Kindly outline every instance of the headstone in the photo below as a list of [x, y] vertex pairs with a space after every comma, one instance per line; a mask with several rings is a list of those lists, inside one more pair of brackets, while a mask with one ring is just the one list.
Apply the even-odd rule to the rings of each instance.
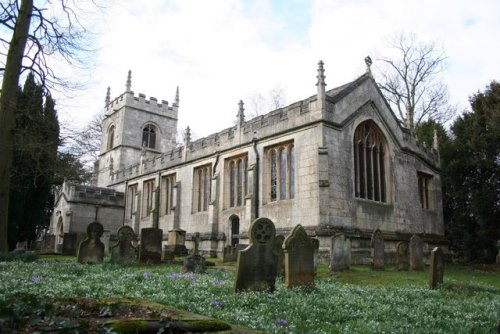
[[289, 288], [297, 286], [314, 284], [314, 247], [304, 228], [299, 224], [294, 227], [290, 234], [286, 238], [283, 246], [285, 257], [285, 287]]
[[77, 245], [78, 233], [74, 233], [70, 232], [72, 233], [64, 233], [63, 238], [62, 254], [72, 256], [76, 255], [77, 251], [78, 243]]
[[87, 227], [87, 238], [80, 243], [78, 250], [77, 261], [80, 263], [85, 264], [102, 263], [104, 256], [104, 251], [105, 245], [101, 242], [100, 238], [102, 235], [104, 230], [103, 225], [97, 222], [91, 222]]
[[283, 245], [285, 238], [284, 236], [280, 235], [279, 235], [275, 237], [275, 251], [277, 255], [277, 275], [279, 276], [283, 276], [284, 274], [285, 261], [284, 258], [285, 258], [283, 250]]
[[398, 271], [405, 271], [409, 270], [409, 249], [408, 242], [404, 241], [402, 241], [397, 243], [396, 248], [396, 266]]
[[314, 253], [313, 260], [314, 258], [314, 276], [316, 277], [317, 272], [317, 268], [319, 261], [319, 240], [315, 238], [312, 238], [310, 239], [313, 245]]
[[423, 270], [424, 268], [423, 255], [423, 243], [421, 238], [417, 235], [413, 235], [410, 240], [409, 247], [410, 265], [410, 269], [413, 270]]
[[237, 248], [232, 246], [233, 245], [226, 245], [223, 250], [222, 259], [222, 263], [236, 261], [237, 259]]
[[375, 270], [384, 270], [384, 240], [381, 232], [378, 228], [373, 232], [371, 240], [372, 262], [372, 269]]
[[350, 270], [351, 245], [351, 241], [348, 237], [347, 239], [344, 234], [337, 234], [332, 237], [331, 251], [330, 262], [330, 271], [335, 272], [345, 270]]
[[137, 260], [137, 250], [132, 243], [136, 238], [134, 231], [130, 226], [124, 225], [118, 229], [117, 234], [118, 241], [111, 249], [111, 261], [115, 262], [126, 263], [131, 263]]
[[206, 270], [206, 262], [204, 257], [199, 254], [200, 233], [196, 232], [193, 237], [194, 245], [193, 253], [185, 258], [183, 262], [183, 266], [182, 270], [184, 273], [189, 272], [195, 272], [204, 273]]
[[165, 262], [171, 262], [175, 260], [175, 255], [173, 251], [166, 246], [164, 246], [163, 253], [163, 259], [161, 259]]
[[440, 247], [435, 247], [431, 253], [429, 277], [429, 286], [432, 290], [438, 287], [438, 285], [443, 283], [444, 269], [444, 253]]
[[109, 230], [104, 230], [103, 234], [101, 238], [101, 243], [102, 241], [105, 247], [105, 253], [104, 251], [105, 256], [108, 256], [110, 253], [110, 242], [111, 234]]
[[166, 249], [174, 254], [174, 256], [184, 256], [189, 254], [185, 245], [186, 233], [187, 232], [183, 230], [178, 228], [175, 228], [175, 229], [168, 231], [168, 244], [166, 247]]
[[251, 290], [258, 291], [266, 290], [271, 291], [275, 291], [275, 286], [277, 262], [277, 255], [274, 249], [275, 236], [276, 232], [274, 224], [270, 219], [264, 218], [259, 218], [253, 221], [249, 229], [249, 235], [250, 243], [247, 248], [239, 251], [237, 262], [237, 269], [235, 283], [235, 291]]
[[162, 247], [162, 230], [157, 228], [145, 228], [141, 229], [140, 243], [139, 250], [139, 263], [150, 263], [159, 264], [161, 263]]

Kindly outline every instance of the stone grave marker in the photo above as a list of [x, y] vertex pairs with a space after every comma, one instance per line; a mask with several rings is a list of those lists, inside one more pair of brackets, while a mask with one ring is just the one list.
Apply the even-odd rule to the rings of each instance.
[[105, 246], [105, 256], [108, 256], [110, 253], [110, 246], [111, 232], [108, 230], [104, 230], [101, 240]]
[[236, 261], [237, 259], [237, 248], [232, 246], [233, 245], [226, 245], [223, 250], [222, 259], [222, 263]]
[[174, 228], [168, 232], [168, 245], [165, 247], [166, 251], [170, 252], [174, 254], [174, 256], [184, 256], [189, 254], [185, 245], [186, 231], [179, 228]]
[[102, 235], [104, 230], [103, 225], [97, 222], [91, 222], [87, 227], [87, 238], [79, 244], [77, 259], [78, 262], [84, 264], [102, 263], [103, 261], [105, 248], [104, 244], [100, 239]]
[[314, 262], [314, 272], [315, 278], [317, 273], [317, 268], [319, 261], [319, 239], [315, 238], [311, 238], [310, 240], [311, 240], [313, 246], [314, 252], [314, 258], [313, 256]]
[[331, 242], [330, 271], [335, 272], [345, 270], [350, 270], [351, 245], [351, 241], [348, 237], [347, 239], [344, 234], [340, 233], [333, 236]]
[[206, 270], [206, 262], [204, 257], [199, 254], [200, 233], [196, 232], [193, 238], [194, 244], [194, 248], [193, 253], [185, 258], [183, 262], [183, 266], [182, 270], [184, 273], [189, 272], [195, 272], [204, 273]]
[[423, 243], [421, 238], [417, 235], [413, 235], [410, 240], [409, 247], [410, 265], [410, 269], [413, 270], [417, 270], [419, 271], [424, 269], [423, 254]]
[[375, 270], [384, 270], [384, 240], [381, 232], [378, 228], [373, 232], [371, 240], [372, 264], [372, 269]]
[[273, 222], [267, 218], [259, 218], [253, 221], [249, 229], [249, 235], [250, 243], [247, 248], [239, 251], [237, 262], [237, 269], [235, 283], [235, 291], [238, 292], [246, 290], [263, 291], [274, 291], [275, 287], [277, 260], [277, 255], [274, 249], [276, 231]]
[[74, 255], [76, 254], [78, 245], [77, 244], [77, 240], [78, 236], [77, 233], [69, 232], [71, 233], [64, 233], [63, 237], [62, 254], [65, 255]]
[[404, 241], [401, 241], [397, 243], [396, 248], [396, 266], [398, 271], [405, 271], [409, 270], [409, 249], [408, 242]]
[[444, 269], [444, 253], [440, 247], [435, 247], [431, 253], [429, 277], [429, 285], [430, 289], [434, 289], [438, 287], [438, 285], [443, 283]]
[[283, 246], [285, 257], [285, 287], [289, 288], [297, 286], [314, 284], [314, 247], [304, 228], [299, 224], [294, 227], [290, 234], [285, 238]]
[[140, 243], [139, 250], [139, 263], [150, 263], [159, 264], [161, 263], [162, 249], [162, 229], [154, 228], [145, 228], [141, 229]]
[[285, 238], [284, 236], [280, 235], [279, 235], [275, 237], [275, 251], [277, 255], [277, 275], [279, 276], [283, 276], [284, 274], [285, 258], [283, 250], [283, 245]]
[[115, 262], [126, 263], [131, 263], [136, 261], [137, 257], [137, 249], [133, 246], [132, 242], [136, 240], [136, 236], [134, 230], [130, 226], [124, 225], [118, 229], [117, 234], [118, 241], [111, 249], [111, 261]]

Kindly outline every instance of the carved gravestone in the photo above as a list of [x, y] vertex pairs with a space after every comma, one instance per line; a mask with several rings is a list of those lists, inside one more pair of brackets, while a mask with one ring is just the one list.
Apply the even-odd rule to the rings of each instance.
[[350, 270], [351, 243], [351, 239], [346, 238], [344, 234], [338, 234], [332, 237], [331, 251], [330, 262], [330, 270], [333, 272], [345, 270]]
[[162, 247], [162, 229], [154, 228], [145, 228], [141, 229], [140, 243], [139, 250], [139, 263], [152, 263], [157, 264], [161, 263]]
[[421, 238], [417, 235], [413, 235], [410, 240], [409, 246], [410, 264], [410, 269], [413, 270], [423, 270], [424, 268], [423, 255], [423, 243]]
[[275, 251], [277, 255], [277, 275], [279, 276], [283, 276], [284, 274], [284, 270], [285, 262], [284, 258], [285, 258], [283, 250], [283, 243], [285, 239], [285, 237], [280, 235], [275, 237]]
[[439, 247], [437, 247], [432, 250], [431, 255], [430, 263], [429, 280], [429, 288], [434, 289], [438, 287], [438, 285], [443, 283], [444, 269], [444, 255], [442, 249]]
[[136, 236], [133, 229], [129, 226], [125, 225], [118, 229], [117, 234], [118, 242], [111, 249], [111, 261], [115, 262], [126, 263], [131, 263], [137, 260], [137, 249], [133, 246], [132, 242], [136, 240]]
[[375, 270], [384, 270], [384, 240], [381, 232], [378, 228], [373, 232], [371, 240], [372, 264], [372, 269]]
[[78, 234], [76, 233], [64, 233], [63, 237], [62, 254], [72, 256], [76, 255], [78, 247]]
[[247, 248], [239, 251], [237, 262], [237, 269], [235, 283], [235, 292], [246, 290], [263, 291], [261, 290], [275, 291], [275, 286], [277, 262], [277, 255], [274, 249], [276, 231], [273, 222], [266, 218], [259, 218], [251, 223], [249, 230], [249, 235], [250, 243]]
[[196, 232], [193, 239], [194, 243], [194, 248], [193, 253], [185, 258], [183, 262], [183, 266], [182, 270], [184, 273], [189, 272], [195, 272], [204, 273], [206, 270], [206, 262], [204, 257], [199, 254], [200, 233]]
[[104, 230], [103, 225], [97, 222], [91, 222], [87, 227], [87, 238], [80, 243], [78, 250], [77, 261], [83, 264], [102, 263], [104, 256], [105, 246], [100, 239], [102, 235]]
[[396, 266], [398, 271], [405, 271], [409, 270], [409, 249], [408, 242], [404, 241], [402, 241], [397, 243], [396, 248]]
[[314, 247], [304, 228], [300, 225], [295, 226], [291, 232], [286, 238], [283, 246], [285, 257], [285, 287], [289, 288], [291, 287], [305, 285], [310, 285], [314, 284]]

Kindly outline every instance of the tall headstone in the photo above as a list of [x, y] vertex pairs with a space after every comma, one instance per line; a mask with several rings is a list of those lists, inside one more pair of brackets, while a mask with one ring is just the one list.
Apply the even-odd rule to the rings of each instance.
[[64, 233], [63, 237], [62, 254], [64, 255], [68, 255], [72, 256], [76, 255], [78, 248], [78, 234], [76, 233], [70, 232], [72, 233]]
[[103, 234], [104, 229], [102, 224], [95, 222], [91, 222], [87, 227], [87, 238], [79, 244], [77, 259], [79, 263], [85, 264], [102, 263], [104, 256], [105, 246], [100, 239]]
[[285, 238], [284, 236], [280, 235], [279, 235], [275, 237], [275, 251], [277, 255], [277, 275], [279, 276], [283, 276], [284, 274], [285, 262], [285, 258], [283, 250], [283, 245]]
[[277, 255], [274, 249], [276, 231], [273, 223], [270, 219], [264, 218], [259, 218], [253, 221], [249, 229], [249, 235], [250, 243], [247, 248], [242, 250], [238, 253], [237, 268], [235, 283], [235, 292], [247, 290], [260, 291], [274, 291], [275, 287], [277, 260]]
[[285, 256], [285, 287], [290, 288], [295, 286], [308, 285], [314, 284], [314, 279], [315, 275], [314, 270], [314, 247], [304, 228], [300, 225], [295, 226], [291, 232], [285, 239], [283, 247]]
[[141, 229], [140, 243], [139, 250], [139, 262], [144, 263], [152, 263], [157, 264], [161, 263], [162, 247], [162, 230], [157, 228], [145, 228]]
[[384, 240], [381, 232], [378, 228], [373, 232], [371, 240], [372, 264], [372, 269], [375, 270], [384, 270]]
[[348, 237], [347, 239], [344, 234], [337, 234], [332, 237], [331, 244], [330, 267], [330, 271], [335, 272], [345, 270], [350, 270], [351, 245], [351, 241]]
[[206, 262], [204, 257], [199, 254], [200, 234], [196, 231], [193, 238], [194, 244], [194, 248], [192, 254], [186, 257], [183, 262], [183, 266], [182, 271], [185, 272], [195, 272], [204, 273], [206, 270]]
[[444, 269], [444, 253], [440, 247], [435, 247], [431, 252], [430, 266], [429, 277], [429, 288], [434, 289], [438, 287], [438, 285], [443, 283]]
[[424, 268], [423, 255], [423, 243], [421, 238], [417, 235], [413, 235], [410, 240], [409, 247], [410, 265], [410, 269], [413, 270], [423, 270]]
[[136, 240], [136, 236], [133, 229], [129, 226], [125, 225], [118, 229], [117, 234], [118, 242], [111, 249], [111, 260], [114, 262], [127, 263], [131, 263], [136, 261], [137, 257], [137, 249], [133, 246], [132, 242]]
[[404, 241], [402, 241], [397, 243], [396, 248], [396, 266], [398, 271], [405, 271], [409, 270], [409, 251], [408, 242]]

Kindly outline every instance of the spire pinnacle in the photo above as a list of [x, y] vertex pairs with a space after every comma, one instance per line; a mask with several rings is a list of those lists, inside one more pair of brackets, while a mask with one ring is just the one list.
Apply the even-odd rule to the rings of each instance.
[[318, 81], [317, 80], [316, 86], [320, 87], [321, 86], [326, 86], [325, 79], [326, 78], [324, 74], [324, 64], [322, 60], [320, 60], [318, 64], [318, 73], [317, 77]]
[[371, 75], [372, 74], [371, 70], [371, 66], [373, 62], [372, 61], [371, 57], [369, 56], [370, 55], [366, 56], [364, 60], [365, 60], [365, 63], [367, 67], [366, 72]]
[[129, 70], [128, 73], [126, 84], [126, 92], [130, 92], [131, 90], [131, 70]]
[[105, 99], [105, 106], [108, 106], [110, 102], [110, 88], [108, 85]]
[[174, 105], [179, 106], [179, 88], [177, 85], [176, 92], [176, 93], [174, 101]]
[[433, 139], [433, 143], [432, 148], [437, 151], [439, 150], [439, 141], [437, 129], [434, 129]]
[[191, 141], [191, 137], [190, 128], [191, 127], [187, 126], [184, 132], [184, 142], [185, 146], [188, 146]]
[[239, 108], [238, 107], [237, 120], [239, 126], [240, 124], [240, 126], [244, 123], [245, 119], [244, 110], [244, 103], [241, 99], [238, 104]]

